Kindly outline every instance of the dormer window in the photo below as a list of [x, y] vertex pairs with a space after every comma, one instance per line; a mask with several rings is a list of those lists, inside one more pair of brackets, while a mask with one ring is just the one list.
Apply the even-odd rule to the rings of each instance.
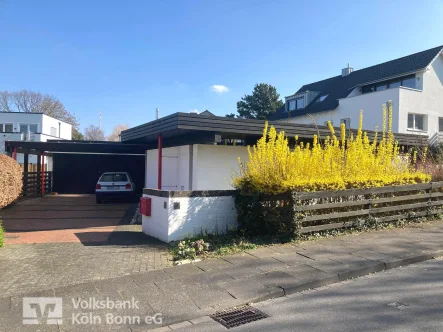
[[318, 102], [322, 102], [329, 96], [327, 95], [323, 95], [322, 97], [321, 95], [317, 101]]
[[292, 111], [304, 108], [304, 98], [302, 97], [300, 98], [294, 99], [289, 101], [288, 103], [288, 107], [289, 111]]

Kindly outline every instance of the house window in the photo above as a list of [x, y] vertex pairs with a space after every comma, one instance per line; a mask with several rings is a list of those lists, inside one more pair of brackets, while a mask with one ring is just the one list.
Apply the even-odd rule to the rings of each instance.
[[57, 137], [57, 128], [53, 127], [51, 127], [50, 130], [50, 135], [56, 137]]
[[425, 130], [424, 123], [425, 125], [425, 115], [421, 114], [417, 114], [409, 113], [408, 116], [408, 129], [419, 130]]
[[12, 133], [13, 131], [13, 124], [5, 123], [0, 123], [0, 133]]
[[344, 123], [346, 128], [349, 129], [350, 127], [351, 119], [349, 118], [344, 118], [340, 120], [341, 125], [342, 124]]
[[20, 132], [24, 133], [29, 132], [36, 133], [38, 130], [38, 125], [36, 124], [20, 124]]
[[383, 91], [388, 89], [388, 85], [386, 84], [381, 83], [381, 84], [376, 85], [376, 91]]
[[362, 88], [362, 92], [363, 94], [372, 92], [377, 91], [381, 91], [389, 89], [396, 88], [401, 86], [409, 88], [416, 88], [416, 80], [415, 75], [410, 75], [406, 76], [390, 80], [383, 81], [375, 84], [371, 84], [363, 86]]
[[395, 81], [397, 82], [393, 82], [389, 84], [389, 88], [396, 88], [401, 86], [402, 82], [400, 81]]
[[329, 95], [322, 95], [324, 96], [320, 96], [320, 97], [317, 101], [317, 102], [321, 102], [325, 100], [328, 96]]
[[304, 108], [304, 98], [300, 98], [296, 100], [297, 102], [297, 109], [301, 109]]
[[403, 87], [412, 88], [416, 88], [416, 81], [415, 76], [413, 77], [411, 77], [403, 80], [401, 84]]
[[443, 132], [443, 118], [440, 117], [439, 120], [439, 132]]
[[368, 86], [363, 86], [362, 88], [362, 92], [363, 94], [366, 93], [374, 92], [375, 90], [375, 86], [373, 85], [366, 85]]
[[304, 98], [302, 97], [303, 98], [294, 99], [289, 101], [288, 103], [288, 107], [289, 111], [292, 111], [298, 109], [304, 108]]

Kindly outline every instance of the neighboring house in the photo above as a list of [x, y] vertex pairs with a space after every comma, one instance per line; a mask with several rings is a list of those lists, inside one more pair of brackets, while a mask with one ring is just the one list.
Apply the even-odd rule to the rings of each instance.
[[[69, 124], [46, 115], [39, 113], [7, 112], [0, 112], [0, 153], [5, 153], [5, 141], [26, 141], [45, 142], [52, 139], [63, 140], [71, 140], [72, 134], [72, 126]], [[33, 155], [29, 155], [29, 171], [36, 170], [37, 156]], [[45, 170], [52, 170], [52, 157], [45, 157]], [[17, 160], [19, 164], [23, 165], [23, 154], [17, 154]]]
[[329, 120], [337, 127], [344, 122], [348, 128], [357, 128], [360, 109], [364, 111], [364, 129], [368, 130], [381, 129], [382, 117], [382, 104], [392, 100], [393, 108], [393, 132], [402, 133], [427, 134], [431, 139], [436, 133], [443, 132], [443, 45], [435, 48], [366, 68], [354, 71], [349, 66], [342, 70], [342, 74], [331, 78], [302, 86], [294, 95], [286, 97], [285, 105], [269, 118], [273, 120], [284, 120], [295, 123], [310, 124], [314, 121], [319, 125], [326, 125]]

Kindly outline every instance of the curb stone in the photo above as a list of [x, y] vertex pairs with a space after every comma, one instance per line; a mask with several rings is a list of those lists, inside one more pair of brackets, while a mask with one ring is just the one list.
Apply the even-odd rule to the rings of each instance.
[[[321, 279], [313, 280], [284, 288], [278, 288], [276, 287], [274, 291], [263, 296], [252, 298], [237, 306], [245, 305], [279, 298], [283, 299], [289, 295], [293, 296], [297, 294], [301, 295], [310, 291], [316, 291], [327, 288], [328, 285], [343, 285], [351, 282], [353, 278], [363, 277], [364, 276], [393, 269], [398, 267], [410, 265], [438, 258], [443, 257], [443, 250], [436, 251], [425, 253], [396, 260], [392, 260], [384, 262], [377, 262], [377, 264], [362, 267], [330, 276]], [[168, 331], [182, 327], [187, 327], [207, 322], [212, 319], [208, 316], [203, 316], [187, 321], [181, 322], [153, 330], [151, 331]]]

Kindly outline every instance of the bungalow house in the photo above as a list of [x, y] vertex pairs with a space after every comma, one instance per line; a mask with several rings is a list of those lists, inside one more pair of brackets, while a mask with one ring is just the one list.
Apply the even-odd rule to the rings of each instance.
[[380, 106], [391, 99], [393, 107], [393, 131], [397, 133], [405, 133], [427, 135], [432, 139], [438, 137], [438, 133], [443, 133], [443, 45], [434, 48], [376, 65], [358, 70], [348, 67], [343, 69], [340, 75], [316, 82], [304, 85], [294, 94], [286, 97], [284, 106], [271, 116], [269, 120], [278, 120], [300, 124], [312, 124], [313, 121], [319, 125], [326, 125], [329, 120], [335, 126], [345, 123], [348, 128], [357, 128], [360, 109], [364, 111], [364, 130], [374, 130], [378, 124], [380, 130], [382, 115]]

